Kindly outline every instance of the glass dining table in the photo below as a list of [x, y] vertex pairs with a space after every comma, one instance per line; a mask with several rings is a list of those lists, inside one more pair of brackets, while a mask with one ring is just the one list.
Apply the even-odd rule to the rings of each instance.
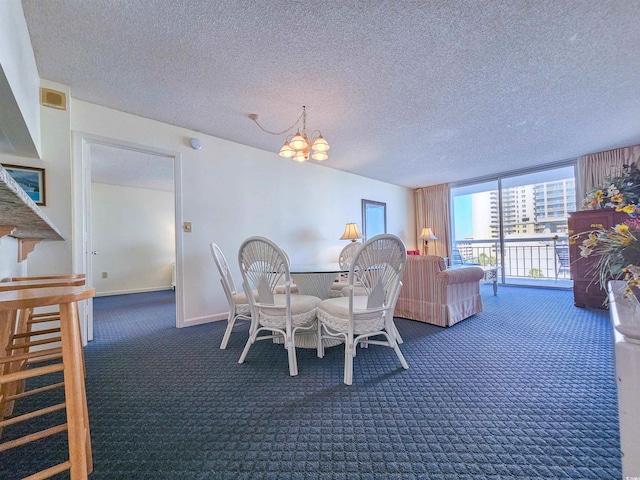
[[[290, 267], [290, 274], [293, 281], [297, 286], [299, 294], [312, 295], [324, 300], [330, 297], [331, 286], [338, 274], [348, 272], [348, 269], [340, 267], [339, 263], [324, 263], [320, 264], [292, 264]], [[317, 335], [314, 333], [296, 334], [296, 347], [313, 349], [317, 347]], [[341, 340], [332, 338], [323, 340], [325, 348], [341, 344]], [[273, 343], [284, 343], [284, 339], [280, 338], [275, 338]]]
[[348, 272], [348, 269], [342, 268], [339, 263], [322, 263], [320, 264], [292, 264], [290, 267], [291, 278], [298, 288], [298, 293], [306, 295], [312, 295], [324, 300], [330, 297], [330, 293], [331, 287], [338, 274]]

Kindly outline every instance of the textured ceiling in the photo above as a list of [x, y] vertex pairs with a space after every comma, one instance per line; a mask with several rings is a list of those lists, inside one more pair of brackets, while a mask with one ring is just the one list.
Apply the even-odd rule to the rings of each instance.
[[92, 182], [172, 192], [174, 188], [173, 169], [173, 159], [165, 156], [149, 154], [116, 147], [97, 144], [91, 144], [91, 178]]
[[415, 187], [467, 179], [576, 157], [583, 154], [640, 143], [640, 1], [636, 0], [444, 0], [318, 1], [180, 0], [22, 0], [41, 78], [70, 85], [73, 97], [277, 153], [285, 137], [265, 134], [247, 116], [257, 112], [264, 127], [277, 132], [291, 125], [307, 105], [309, 130], [320, 129], [332, 147], [323, 165], [407, 187]]

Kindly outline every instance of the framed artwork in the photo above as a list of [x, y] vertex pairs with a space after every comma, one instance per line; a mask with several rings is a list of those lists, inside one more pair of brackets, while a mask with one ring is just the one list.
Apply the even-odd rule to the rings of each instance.
[[364, 240], [365, 241], [379, 234], [386, 233], [386, 203], [362, 199], [362, 220]]
[[3, 166], [16, 182], [36, 204], [44, 206], [46, 205], [45, 193], [45, 170], [41, 168], [30, 167], [14, 165], [3, 164]]

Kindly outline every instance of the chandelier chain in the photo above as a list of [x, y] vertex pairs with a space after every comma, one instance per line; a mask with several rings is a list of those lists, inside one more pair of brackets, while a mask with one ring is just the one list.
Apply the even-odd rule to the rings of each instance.
[[304, 115], [304, 111], [303, 111], [294, 123], [289, 127], [281, 132], [273, 132], [266, 129], [256, 120], [258, 119], [252, 118], [252, 119], [258, 126], [258, 127], [266, 133], [273, 135], [282, 135], [288, 132], [293, 129], [297, 126]]

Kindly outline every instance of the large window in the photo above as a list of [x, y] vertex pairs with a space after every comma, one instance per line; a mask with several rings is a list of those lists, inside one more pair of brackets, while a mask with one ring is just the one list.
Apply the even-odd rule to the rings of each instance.
[[568, 212], [576, 211], [574, 165], [570, 165], [503, 177], [488, 181], [451, 188], [452, 201], [453, 257], [460, 262], [499, 266], [503, 283], [555, 286], [557, 287], [571, 287], [567, 257], [568, 244], [567, 233]]

